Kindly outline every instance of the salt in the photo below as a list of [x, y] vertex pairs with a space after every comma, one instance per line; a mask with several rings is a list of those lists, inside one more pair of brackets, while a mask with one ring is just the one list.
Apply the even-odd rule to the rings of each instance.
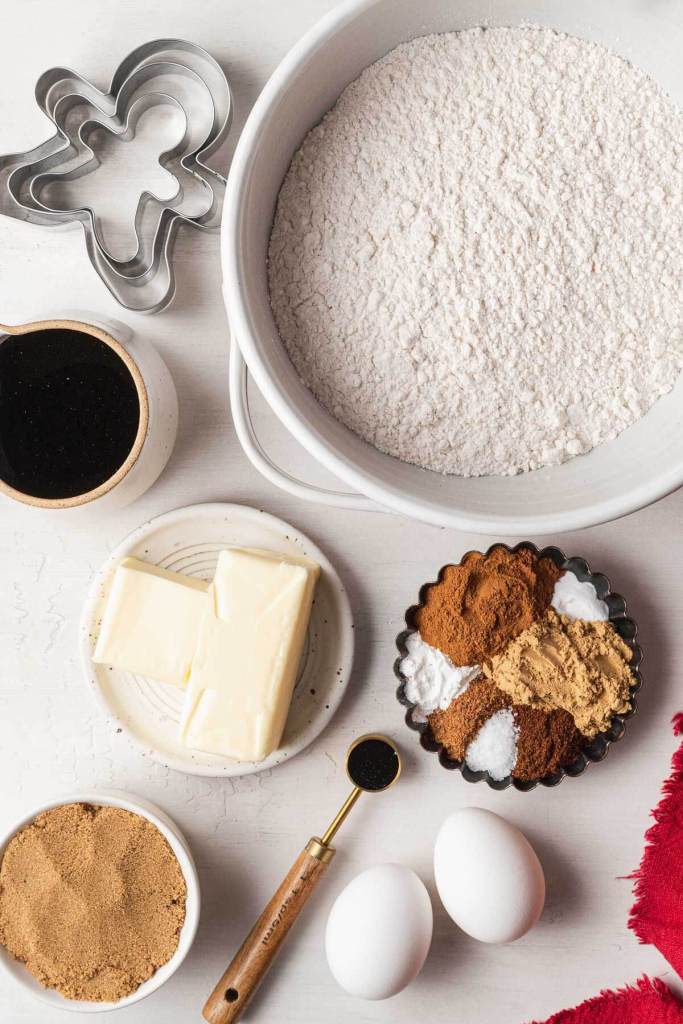
[[516, 763], [517, 757], [517, 741], [519, 734], [519, 728], [516, 723], [512, 709], [506, 708], [495, 713], [485, 722], [467, 748], [465, 759], [467, 766], [473, 771], [487, 771], [492, 779], [499, 782], [510, 775]]

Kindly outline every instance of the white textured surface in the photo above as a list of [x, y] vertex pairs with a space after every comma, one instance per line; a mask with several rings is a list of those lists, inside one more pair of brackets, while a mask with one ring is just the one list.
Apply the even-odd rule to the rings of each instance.
[[[655, 803], [674, 745], [668, 720], [681, 706], [683, 588], [678, 553], [683, 493], [616, 524], [553, 539], [610, 575], [616, 589], [628, 595], [646, 653], [640, 712], [605, 763], [554, 791], [496, 793], [445, 771], [417, 747], [394, 697], [394, 639], [422, 581], [434, 579], [440, 566], [488, 540], [423, 526], [385, 515], [334, 512], [298, 503], [268, 486], [249, 468], [235, 440], [226, 405], [227, 333], [221, 302], [217, 236], [181, 234], [177, 249], [179, 293], [172, 309], [152, 319], [130, 317], [160, 345], [178, 384], [182, 415], [178, 445], [160, 482], [133, 507], [74, 525], [3, 505], [0, 522], [0, 829], [51, 794], [95, 786], [115, 786], [154, 800], [180, 824], [194, 849], [205, 898], [197, 943], [179, 974], [144, 1004], [101, 1019], [122, 1024], [200, 1024], [202, 1001], [305, 840], [324, 825], [348, 791], [341, 762], [346, 744], [361, 731], [383, 729], [402, 739], [406, 770], [399, 784], [384, 795], [364, 798], [338, 839], [339, 853], [328, 877], [246, 1019], [281, 1024], [368, 1024], [463, 1020], [467, 1024], [521, 1024], [649, 970], [673, 981], [673, 973], [654, 949], [639, 946], [626, 927], [631, 885], [616, 878], [637, 866], [649, 809]], [[115, 731], [84, 690], [77, 653], [77, 622], [92, 575], [125, 534], [152, 515], [187, 503], [219, 499], [252, 503], [290, 520], [324, 548], [345, 579], [354, 605], [358, 647], [355, 677], [337, 719], [307, 753], [269, 774], [234, 780], [200, 779], [174, 774], [140, 756]], [[391, 859], [415, 868], [433, 893], [432, 842], [446, 813], [468, 803], [492, 808], [522, 828], [538, 850], [548, 879], [548, 903], [538, 927], [512, 947], [486, 948], [460, 934], [435, 901], [435, 937], [427, 963], [413, 986], [387, 1004], [360, 1004], [338, 988], [326, 968], [323, 941], [326, 916], [335, 896], [361, 868]], [[196, 6], [177, 0], [120, 3], [5, 0], [0, 8], [0, 32], [8, 40], [0, 67], [0, 148], [13, 150], [36, 143], [46, 129], [31, 96], [38, 73], [55, 63], [71, 64], [103, 85], [121, 56], [141, 41], [167, 33], [193, 37], [225, 61], [236, 91], [238, 125], [276, 60], [331, 3], [327, 1], [205, 0]], [[0, 219], [0, 318], [12, 322], [43, 308], [75, 305], [123, 316], [90, 270], [78, 233], [53, 233]], [[0, 1020], [5, 1024], [62, 1024], [70, 1018], [42, 1007], [0, 975]], [[303, 472], [311, 466], [265, 410], [257, 418], [270, 452]]]

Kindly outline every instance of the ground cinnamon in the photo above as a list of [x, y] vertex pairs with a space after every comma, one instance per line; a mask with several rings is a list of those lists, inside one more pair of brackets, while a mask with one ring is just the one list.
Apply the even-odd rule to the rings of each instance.
[[440, 581], [429, 588], [424, 605], [417, 611], [416, 624], [424, 641], [448, 655], [455, 665], [464, 666], [479, 664], [504, 650], [509, 643], [542, 616], [550, 605], [554, 586], [561, 573], [550, 558], [539, 559], [532, 550], [524, 548], [513, 554], [502, 547], [496, 547], [488, 556], [478, 552], [471, 552], [460, 564], [447, 567]]
[[117, 1001], [135, 990], [175, 953], [185, 916], [186, 885], [179, 863], [164, 836], [150, 821], [136, 814], [114, 807], [68, 804], [46, 811], [9, 841], [0, 868], [0, 942], [45, 986], [58, 990], [65, 998], [96, 1001]]

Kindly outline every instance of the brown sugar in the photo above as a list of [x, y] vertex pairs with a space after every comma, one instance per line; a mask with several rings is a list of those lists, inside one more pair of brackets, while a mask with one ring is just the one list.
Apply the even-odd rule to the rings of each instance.
[[416, 624], [424, 641], [448, 655], [455, 665], [466, 666], [480, 664], [503, 650], [516, 637], [541, 617], [550, 605], [555, 584], [562, 573], [549, 557], [540, 559], [528, 548], [512, 553], [501, 547], [497, 547], [488, 555], [473, 551], [461, 564], [447, 567], [440, 582], [429, 588], [425, 602], [416, 615]]
[[152, 823], [141, 816], [119, 808], [68, 803], [43, 813], [9, 842], [0, 867], [0, 941], [44, 986], [58, 990], [65, 998], [95, 1001], [116, 1001], [133, 992], [174, 955], [185, 916], [186, 886], [180, 865], [163, 834]]

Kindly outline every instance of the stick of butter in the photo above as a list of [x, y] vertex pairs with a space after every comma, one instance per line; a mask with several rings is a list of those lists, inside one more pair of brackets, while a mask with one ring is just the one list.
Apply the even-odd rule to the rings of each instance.
[[112, 666], [181, 687], [185, 685], [189, 677], [201, 622], [207, 606], [207, 583], [130, 557], [123, 560], [115, 570], [95, 650], [94, 661]]
[[188, 747], [245, 761], [261, 761], [279, 746], [287, 717], [308, 625], [319, 566], [312, 561], [254, 549], [229, 549], [221, 552], [201, 629], [186, 693], [181, 724], [181, 738]]

